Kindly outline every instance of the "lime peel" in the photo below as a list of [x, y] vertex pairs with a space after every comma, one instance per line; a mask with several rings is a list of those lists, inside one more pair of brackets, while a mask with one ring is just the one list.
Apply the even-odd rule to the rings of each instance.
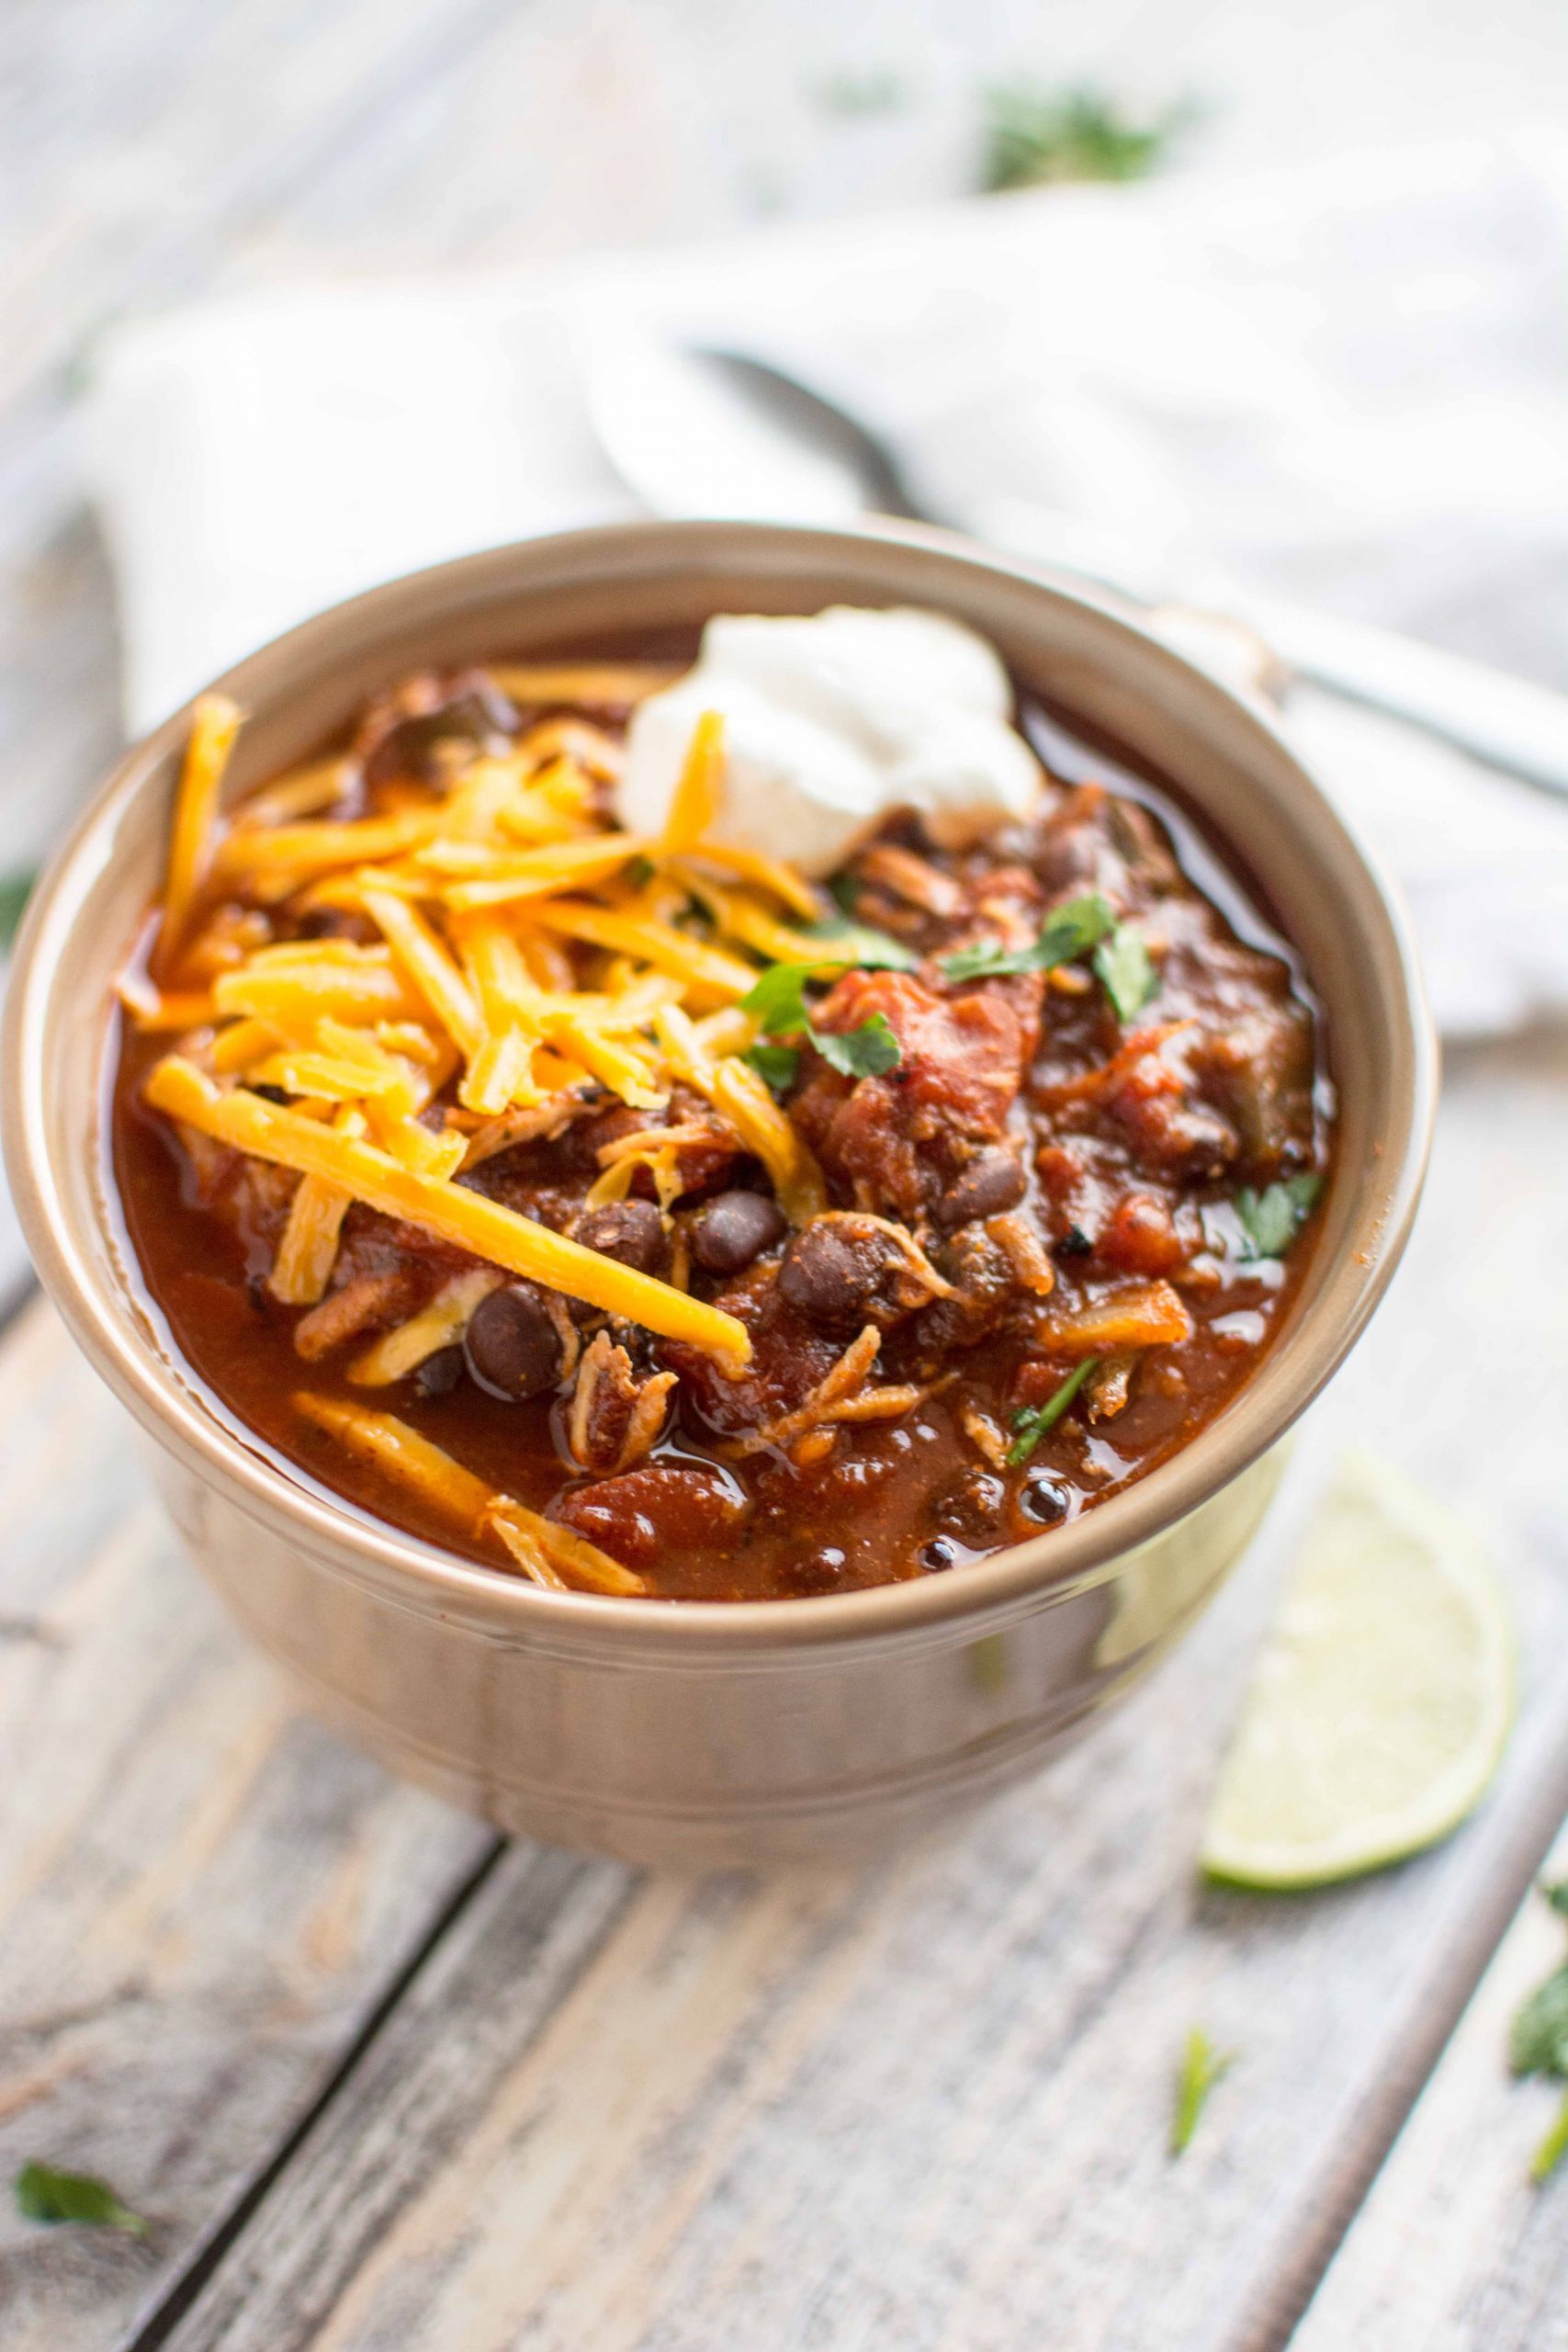
[[1209, 1876], [1250, 1888], [1286, 1890], [1322, 1886], [1397, 1862], [1445, 1838], [1472, 1812], [1494, 1777], [1511, 1725], [1514, 1701], [1513, 1639], [1506, 1605], [1484, 1555], [1462, 1522], [1394, 1467], [1359, 1452], [1346, 1457], [1314, 1513], [1218, 1781], [1199, 1857]]

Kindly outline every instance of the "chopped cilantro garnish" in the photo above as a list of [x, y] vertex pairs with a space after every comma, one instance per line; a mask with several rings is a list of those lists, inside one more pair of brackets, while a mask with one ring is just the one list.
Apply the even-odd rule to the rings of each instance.
[[625, 879], [634, 888], [642, 888], [654, 879], [658, 870], [653, 861], [646, 856], [638, 854], [630, 861], [625, 870]]
[[810, 1015], [804, 991], [806, 984], [819, 968], [808, 964], [779, 964], [766, 969], [740, 1002], [739, 1010], [751, 1016], [764, 1033], [776, 1036], [788, 1036], [810, 1032]]
[[1120, 1021], [1124, 1023], [1134, 1021], [1158, 989], [1158, 978], [1141, 930], [1130, 923], [1121, 922], [1097, 948], [1093, 960], [1095, 972], [1106, 990]]
[[1005, 1457], [1007, 1465], [1013, 1468], [1027, 1461], [1042, 1440], [1062, 1418], [1098, 1363], [1099, 1358], [1091, 1356], [1080, 1363], [1041, 1407], [1023, 1409], [1015, 1415], [1013, 1426], [1019, 1433]]
[[883, 1013], [874, 1012], [863, 1023], [844, 1034], [816, 1029], [805, 993], [807, 982], [821, 976], [821, 967], [811, 965], [778, 965], [764, 972], [741, 1001], [739, 1009], [752, 1016], [765, 1034], [777, 1038], [808, 1037], [830, 1066], [855, 1079], [881, 1074], [897, 1066], [903, 1057], [897, 1036]]
[[1202, 2028], [1194, 2026], [1187, 2036], [1177, 2080], [1169, 2138], [1170, 2154], [1174, 2157], [1183, 2154], [1190, 2143], [1210, 2094], [1234, 2063], [1234, 2054], [1216, 2051]]
[[853, 1079], [880, 1075], [899, 1065], [903, 1055], [898, 1038], [884, 1014], [877, 1012], [854, 1029], [841, 1034], [815, 1029], [811, 1035], [818, 1050], [832, 1068]]
[[792, 1084], [797, 1073], [800, 1057], [798, 1049], [789, 1045], [758, 1041], [747, 1049], [742, 1058], [761, 1075], [770, 1087], [781, 1091]]
[[1247, 1186], [1235, 1195], [1234, 1206], [1246, 1236], [1245, 1258], [1256, 1260], [1281, 1257], [1306, 1220], [1321, 1190], [1321, 1177], [1310, 1172], [1274, 1182], [1260, 1192]]
[[137, 2237], [145, 2237], [150, 2231], [147, 2221], [126, 2205], [107, 2184], [93, 2177], [70, 2173], [33, 2160], [23, 2165], [15, 2179], [14, 2191], [17, 2207], [25, 2219], [44, 2223], [75, 2222], [111, 2228]]
[[1052, 911], [1037, 939], [1030, 946], [1012, 952], [981, 941], [943, 959], [942, 971], [949, 980], [1019, 975], [1037, 970], [1046, 971], [1084, 956], [1111, 931], [1116, 922], [1114, 910], [1100, 893], [1091, 893], [1066, 902]]

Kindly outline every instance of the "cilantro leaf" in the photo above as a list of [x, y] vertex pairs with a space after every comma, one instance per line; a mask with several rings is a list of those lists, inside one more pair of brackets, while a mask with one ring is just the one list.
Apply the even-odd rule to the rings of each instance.
[[1508, 2052], [1511, 2071], [1519, 2077], [1541, 2074], [1568, 2081], [1568, 1963], [1559, 1968], [1529, 1995], [1514, 2016], [1509, 2030]]
[[808, 980], [819, 975], [820, 967], [805, 965], [779, 965], [765, 971], [740, 1002], [739, 1009], [755, 1019], [762, 1032], [775, 1038], [808, 1037], [830, 1066], [853, 1079], [882, 1074], [898, 1065], [903, 1057], [898, 1039], [885, 1015], [878, 1011], [853, 1030], [841, 1034], [818, 1030], [813, 1024], [804, 989]]
[[19, 925], [22, 915], [38, 877], [33, 872], [17, 872], [0, 878], [0, 950], [9, 946]]
[[1159, 980], [1141, 930], [1130, 923], [1121, 922], [1096, 950], [1092, 965], [1122, 1023], [1132, 1023], [1157, 991]]
[[93, 2177], [69, 2173], [33, 2160], [23, 2165], [14, 2182], [15, 2200], [23, 2218], [43, 2223], [74, 2222], [107, 2227], [138, 2237], [147, 2237], [150, 2226], [145, 2219], [127, 2206], [107, 2184]]
[[1251, 1187], [1244, 1187], [1235, 1197], [1234, 1207], [1246, 1235], [1245, 1257], [1250, 1261], [1281, 1257], [1307, 1219], [1321, 1189], [1322, 1179], [1315, 1173], [1306, 1173], [1274, 1182], [1260, 1193]]
[[1534, 2185], [1540, 2186], [1553, 2174], [1568, 2149], [1568, 2098], [1565, 2098], [1553, 2124], [1536, 2149], [1529, 2168], [1529, 2178]]
[[739, 1002], [739, 1010], [751, 1016], [764, 1033], [777, 1036], [788, 1036], [810, 1032], [810, 1015], [804, 991], [806, 984], [818, 967], [805, 964], [780, 964], [768, 967]]
[[1541, 1883], [1539, 1890], [1546, 1903], [1562, 1917], [1568, 1917], [1568, 1879], [1551, 1883]]
[[914, 970], [919, 959], [906, 945], [885, 932], [850, 921], [830, 919], [805, 926], [802, 935], [807, 939], [821, 942], [826, 952], [824, 962], [841, 963], [847, 967]]
[[942, 959], [943, 975], [951, 980], [1017, 975], [1038, 970], [1046, 971], [1084, 956], [1113, 929], [1116, 919], [1112, 907], [1098, 891], [1067, 901], [1052, 911], [1036, 941], [1023, 950], [1009, 951], [983, 941]]
[[1005, 1456], [1006, 1465], [1014, 1468], [1028, 1460], [1041, 1441], [1058, 1423], [1100, 1361], [1092, 1355], [1082, 1361], [1041, 1407], [1023, 1409], [1014, 1416], [1014, 1428], [1020, 1432]]
[[853, 1079], [879, 1075], [899, 1065], [903, 1054], [897, 1036], [883, 1013], [877, 1011], [853, 1030], [840, 1034], [813, 1029], [812, 1037], [818, 1050], [832, 1068]]
[[1209, 2096], [1234, 2063], [1234, 2053], [1217, 2052], [1201, 2027], [1193, 2026], [1187, 2036], [1176, 2086], [1169, 2137], [1169, 2151], [1172, 2157], [1180, 2156], [1190, 2143]]
[[740, 1057], [773, 1089], [781, 1091], [792, 1084], [797, 1073], [800, 1057], [798, 1049], [789, 1045], [756, 1042]]

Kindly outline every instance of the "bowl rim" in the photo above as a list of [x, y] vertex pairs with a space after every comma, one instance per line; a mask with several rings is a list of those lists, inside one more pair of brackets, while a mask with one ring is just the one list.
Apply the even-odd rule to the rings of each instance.
[[[1411, 1229], [1424, 1176], [1435, 1113], [1438, 1056], [1409, 917], [1398, 892], [1263, 704], [1213, 677], [1142, 625], [1123, 604], [1030, 560], [1003, 556], [934, 526], [870, 518], [852, 526], [817, 527], [749, 521], [613, 523], [510, 543], [419, 569], [323, 609], [237, 662], [213, 684], [244, 704], [249, 673], [306, 652], [327, 628], [363, 620], [366, 638], [400, 633], [409, 603], [464, 582], [579, 553], [605, 560], [657, 538], [677, 558], [734, 561], [736, 533], [756, 545], [809, 542], [830, 571], [834, 548], [920, 550], [1087, 610], [1215, 699], [1294, 772], [1294, 786], [1370, 883], [1402, 987], [1393, 1017], [1403, 1030], [1410, 1082], [1387, 1102], [1388, 1147], [1362, 1180], [1380, 1202], [1348, 1298], [1331, 1320], [1309, 1277], [1294, 1323], [1219, 1416], [1169, 1458], [1077, 1520], [985, 1556], [954, 1574], [811, 1596], [742, 1601], [644, 1599], [547, 1590], [396, 1529], [285, 1471], [205, 1401], [200, 1377], [161, 1351], [134, 1291], [130, 1317], [109, 1306], [110, 1284], [62, 1216], [44, 1106], [50, 1091], [40, 1045], [63, 949], [94, 868], [92, 851], [184, 741], [195, 696], [127, 751], [73, 825], [35, 891], [17, 943], [6, 1004], [1, 1123], [18, 1216], [40, 1278], [88, 1359], [145, 1429], [209, 1483], [242, 1489], [254, 1516], [296, 1540], [309, 1535], [310, 1562], [439, 1608], [455, 1608], [543, 1645], [586, 1638], [596, 1647], [781, 1651], [922, 1634], [955, 1619], [986, 1618], [1073, 1593], [1114, 1573], [1122, 1557], [1186, 1519], [1280, 1441], [1338, 1368], [1387, 1288]], [[1265, 1382], [1278, 1392], [1269, 1411], [1239, 1411]], [[98, 1234], [117, 1263], [126, 1252], [113, 1228]]]

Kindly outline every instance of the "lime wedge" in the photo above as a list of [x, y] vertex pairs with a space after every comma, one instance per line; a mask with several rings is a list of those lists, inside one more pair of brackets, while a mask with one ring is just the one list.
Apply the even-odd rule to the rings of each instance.
[[1360, 1453], [1347, 1458], [1314, 1515], [1223, 1768], [1202, 1841], [1200, 1861], [1210, 1875], [1251, 1887], [1279, 1889], [1317, 1886], [1388, 1865], [1443, 1838], [1471, 1812], [1492, 1779], [1505, 1746], [1513, 1711], [1512, 1636], [1506, 1605], [1487, 1562], [1462, 1524], [1393, 1467]]

